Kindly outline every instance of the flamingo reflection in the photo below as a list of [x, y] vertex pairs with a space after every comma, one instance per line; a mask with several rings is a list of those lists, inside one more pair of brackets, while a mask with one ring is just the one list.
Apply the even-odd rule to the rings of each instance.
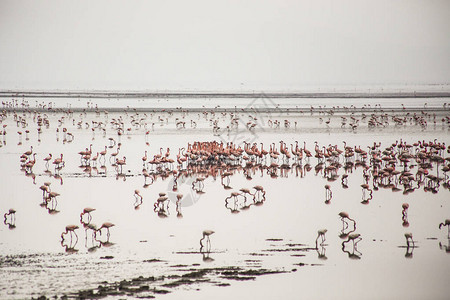
[[61, 242], [61, 246], [65, 248], [65, 252], [70, 254], [77, 253], [79, 250], [75, 248], [76, 244], [76, 243], [72, 245], [73, 244], [65, 244], [65, 242], [63, 239]]
[[442, 251], [442, 248], [446, 253], [450, 253], [450, 238], [448, 239], [447, 240], [447, 245], [443, 245], [442, 242], [439, 242], [439, 247]]
[[208, 263], [214, 261], [214, 259], [210, 257], [210, 252], [208, 251], [206, 252], [202, 252], [202, 257], [203, 255], [202, 259], [203, 261]]

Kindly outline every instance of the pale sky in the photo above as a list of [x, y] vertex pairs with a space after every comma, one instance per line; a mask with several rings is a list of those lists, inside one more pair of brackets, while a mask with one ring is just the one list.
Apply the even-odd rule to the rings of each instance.
[[0, 1], [0, 89], [62, 89], [77, 90], [106, 89], [129, 90], [248, 90], [269, 91], [296, 90], [314, 86], [348, 86], [450, 84], [450, 1], [361, 1], [260, 1], [247, 0], [233, 1], [98, 1]]

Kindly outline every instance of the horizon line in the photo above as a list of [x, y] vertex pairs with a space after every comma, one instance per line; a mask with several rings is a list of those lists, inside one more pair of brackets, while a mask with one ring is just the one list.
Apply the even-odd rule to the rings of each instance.
[[284, 92], [244, 91], [230, 91], [226, 92], [218, 91], [155, 91], [134, 90], [127, 91], [107, 90], [25, 90], [5, 89], [0, 91], [0, 98], [12, 97], [35, 98], [428, 98], [445, 98], [450, 97], [450, 91], [401, 90], [389, 91], [377, 89], [362, 91], [290, 91]]

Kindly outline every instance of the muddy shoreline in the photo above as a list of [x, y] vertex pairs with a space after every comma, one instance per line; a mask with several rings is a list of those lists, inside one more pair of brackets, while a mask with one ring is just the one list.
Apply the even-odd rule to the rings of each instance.
[[[212, 268], [198, 267], [194, 264], [182, 270], [177, 269], [181, 274], [166, 275], [157, 277], [153, 276], [140, 276], [127, 280], [123, 280], [115, 282], [101, 282], [97, 288], [83, 289], [76, 292], [69, 292], [58, 295], [43, 295], [34, 299], [44, 300], [45, 299], [98, 299], [110, 296], [119, 296], [134, 297], [142, 299], [148, 299], [155, 298], [159, 295], [174, 292], [181, 286], [192, 286], [194, 289], [203, 284], [208, 284], [220, 287], [226, 287], [231, 285], [233, 281], [246, 281], [255, 280], [258, 276], [295, 272], [296, 268], [290, 270], [257, 268], [237, 266], [220, 267]], [[299, 266], [305, 265], [300, 262]]]

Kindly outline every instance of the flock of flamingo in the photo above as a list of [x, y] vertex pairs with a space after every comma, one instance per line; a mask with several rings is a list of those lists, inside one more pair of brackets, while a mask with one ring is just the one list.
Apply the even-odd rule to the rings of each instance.
[[[51, 124], [49, 114], [57, 112], [56, 139], [70, 144], [76, 137], [72, 130], [90, 130], [94, 141], [96, 132], [100, 132], [105, 138], [109, 130], [113, 132], [106, 145], [102, 145], [97, 152], [91, 143], [79, 151], [80, 167], [86, 176], [106, 173], [107, 167], [113, 167], [115, 176], [124, 180], [130, 175], [142, 177], [143, 187], [147, 188], [159, 179], [172, 179], [172, 192], [177, 192], [179, 179], [192, 178], [192, 191], [198, 194], [205, 193], [205, 180], [219, 178], [224, 190], [232, 189], [232, 177], [241, 173], [248, 181], [257, 176], [268, 176], [273, 179], [287, 177], [292, 174], [303, 179], [311, 170], [329, 183], [339, 180], [343, 189], [349, 188], [348, 175], [358, 168], [362, 168], [361, 203], [367, 206], [373, 198], [373, 192], [383, 188], [402, 193], [406, 195], [422, 188], [426, 192], [437, 193], [440, 188], [449, 189], [450, 147], [437, 140], [431, 141], [422, 140], [409, 144], [402, 140], [383, 147], [378, 141], [369, 146], [349, 145], [344, 141], [341, 146], [335, 144], [321, 145], [315, 141], [313, 148], [308, 149], [306, 142], [287, 143], [283, 140], [268, 144], [243, 141], [242, 145], [229, 141], [197, 141], [190, 143], [174, 152], [169, 147], [151, 155], [149, 149], [142, 149], [143, 156], [130, 158], [142, 161], [142, 169], [132, 171], [127, 169], [127, 157], [120, 154], [125, 142], [120, 139], [136, 130], [144, 133], [146, 145], [149, 146], [149, 137], [156, 126], [170, 126], [172, 120], [177, 130], [186, 129], [186, 122], [193, 128], [198, 127], [195, 120], [185, 120], [190, 113], [186, 110], [140, 113], [128, 110], [112, 119], [107, 111], [94, 110], [96, 117], [90, 123], [86, 120], [87, 112], [81, 112], [78, 120], [71, 109], [52, 110], [47, 107], [33, 110], [23, 104], [21, 109], [16, 99], [10, 103], [3, 103], [3, 110], [0, 115], [0, 124], [11, 118], [17, 127], [25, 129], [25, 140], [29, 140], [30, 132], [28, 128], [30, 121], [37, 125], [37, 140], [41, 143], [41, 136], [45, 130], [50, 130]], [[425, 129], [429, 120], [436, 122], [436, 115], [425, 112], [411, 114], [401, 112], [391, 115], [382, 110], [357, 115], [349, 109], [349, 114], [341, 117], [341, 127], [356, 130], [364, 121], [368, 128], [389, 126], [391, 121], [396, 126], [415, 125]], [[204, 118], [212, 129], [214, 135], [229, 134], [243, 123], [247, 132], [254, 132], [261, 124], [253, 111], [240, 111], [216, 113], [206, 110], [197, 114], [198, 119]], [[63, 153], [49, 153], [44, 158], [31, 147], [20, 156], [20, 168], [36, 185], [33, 169], [38, 161], [42, 162], [46, 173], [63, 182], [65, 162]], [[225, 207], [233, 214], [248, 210], [252, 205], [261, 206], [266, 200], [266, 192], [263, 186], [254, 184], [253, 188], [241, 187], [234, 190], [225, 200]], [[89, 249], [110, 245], [110, 228], [115, 225], [106, 221], [99, 227], [92, 223], [91, 213], [96, 209], [87, 207], [80, 214], [80, 224], [85, 230], [86, 246], [90, 237]], [[356, 222], [343, 211], [340, 215], [343, 223], [342, 237], [348, 239], [342, 244], [343, 250], [347, 243], [352, 243], [352, 252], [348, 252], [351, 257], [357, 252], [357, 243], [362, 239], [356, 231]], [[61, 196], [57, 191], [51, 191], [51, 182], [45, 182], [40, 188], [43, 194], [41, 204], [51, 214], [57, 213], [57, 198]], [[78, 239], [79, 225], [67, 225], [61, 235], [61, 244], [69, 251], [75, 251], [74, 245]], [[153, 206], [155, 213], [161, 218], [169, 216], [169, 198], [165, 191], [161, 191]], [[265, 126], [272, 128], [284, 127], [297, 129], [300, 125], [297, 121], [270, 119]], [[329, 126], [334, 114], [334, 110], [315, 109], [311, 107], [310, 112], [319, 114], [319, 121]], [[202, 249], [211, 250], [209, 237], [214, 231], [205, 229], [200, 244]], [[12, 207], [4, 216], [4, 223], [15, 228], [15, 211]], [[134, 208], [138, 209], [144, 202], [144, 195], [136, 188]], [[325, 184], [325, 204], [330, 205], [333, 196], [331, 185]], [[181, 205], [184, 195], [178, 192], [176, 203], [177, 216], [182, 218]], [[407, 211], [410, 205], [405, 202], [402, 206], [403, 227], [408, 227]], [[316, 241], [316, 247], [323, 245], [327, 229], [320, 229]], [[1, 146], [5, 145], [8, 127], [5, 123], [1, 129], [2, 140]], [[407, 247], [414, 246], [411, 233], [406, 233]], [[444, 116], [441, 120], [443, 127], [450, 123], [450, 116]], [[227, 127], [220, 124], [220, 120], [229, 120]], [[100, 238], [103, 228], [107, 231], [105, 239]], [[446, 220], [438, 226], [449, 226], [450, 221]], [[21, 129], [18, 133], [21, 146], [23, 133]], [[349, 221], [353, 223], [350, 230]], [[126, 119], [130, 122], [127, 128]]]

